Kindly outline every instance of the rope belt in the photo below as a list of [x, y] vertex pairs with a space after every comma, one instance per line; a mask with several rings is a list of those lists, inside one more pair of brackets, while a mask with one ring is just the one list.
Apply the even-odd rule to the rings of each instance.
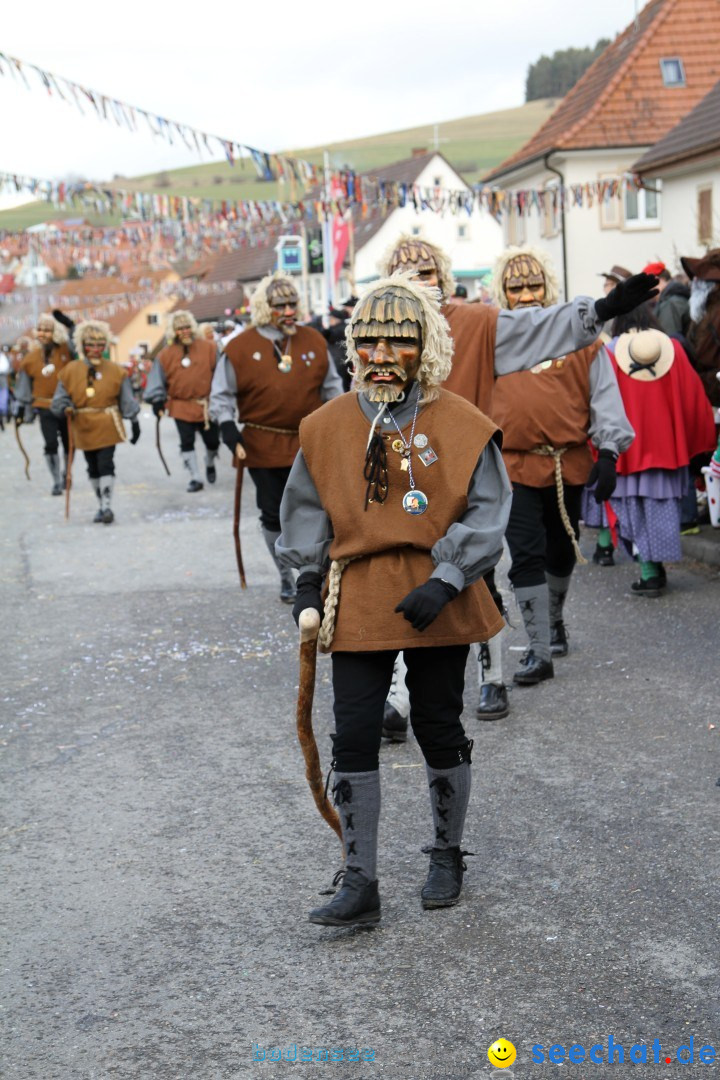
[[32, 403], [33, 408], [50, 409], [51, 402], [51, 398], [36, 397]]
[[206, 397], [194, 399], [196, 403], [202, 406], [203, 412], [203, 420], [204, 430], [208, 430], [210, 428], [209, 399]]
[[263, 431], [288, 435], [298, 435], [298, 429], [290, 429], [271, 426], [244, 421], [244, 426], [246, 427]]
[[328, 590], [325, 601], [323, 617], [318, 636], [318, 642], [324, 648], [328, 648], [333, 639], [336, 620], [336, 613], [340, 591], [340, 583], [343, 571], [349, 563], [361, 556], [354, 556], [332, 561], [328, 577]]
[[94, 407], [83, 407], [76, 410], [79, 413], [101, 413], [111, 415], [117, 432], [120, 436], [122, 442], [127, 441], [127, 437], [118, 406], [113, 405], [104, 408]]
[[555, 483], [559, 512], [564, 527], [571, 541], [578, 564], [582, 565], [587, 563], [578, 546], [577, 539], [568, 515], [564, 500], [564, 489], [562, 475], [561, 458], [569, 447], [555, 448], [547, 444], [529, 451], [540, 456], [553, 456], [555, 465]]

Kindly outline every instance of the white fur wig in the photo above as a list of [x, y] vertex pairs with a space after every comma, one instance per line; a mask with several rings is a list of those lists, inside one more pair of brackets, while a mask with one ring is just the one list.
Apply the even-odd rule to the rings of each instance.
[[387, 248], [377, 265], [380, 275], [386, 277], [398, 272], [412, 272], [413, 264], [424, 265], [430, 261], [434, 262], [437, 270], [439, 285], [443, 303], [453, 295], [455, 286], [453, 278], [450, 258], [441, 248], [427, 240], [422, 234], [415, 235], [403, 233]]
[[451, 371], [453, 346], [448, 324], [440, 311], [440, 289], [422, 286], [408, 273], [397, 273], [373, 283], [358, 300], [345, 330], [348, 364], [354, 368], [359, 365], [354, 330], [371, 322], [388, 325], [388, 336], [412, 336], [408, 331], [409, 324], [419, 323], [421, 336], [421, 355], [417, 381], [421, 389], [423, 403], [437, 399], [439, 386], [446, 380]]
[[66, 327], [56, 320], [52, 314], [48, 313], [42, 313], [38, 320], [38, 328], [42, 327], [52, 329], [52, 342], [56, 345], [61, 345], [68, 342], [69, 336]]
[[250, 302], [251, 317], [250, 321], [252, 326], [268, 326], [272, 320], [272, 312], [268, 293], [273, 291], [272, 287], [276, 282], [281, 286], [283, 294], [292, 290], [299, 301], [299, 295], [293, 279], [280, 271], [276, 271], [261, 280], [252, 295]]
[[502, 309], [509, 309], [507, 297], [504, 290], [503, 279], [507, 265], [511, 260], [524, 255], [536, 261], [541, 268], [545, 278], [546, 290], [543, 307], [548, 307], [557, 303], [559, 295], [559, 284], [552, 260], [546, 251], [529, 245], [509, 246], [497, 259], [493, 271], [492, 292], [495, 303]]
[[74, 332], [74, 342], [76, 351], [79, 359], [84, 360], [86, 359], [84, 351], [84, 337], [90, 330], [99, 336], [103, 335], [106, 339], [108, 348], [110, 346], [112, 339], [110, 328], [107, 322], [96, 320], [86, 320], [77, 325]]
[[193, 333], [194, 340], [200, 337], [200, 331], [196, 320], [192, 313], [186, 310], [177, 310], [170, 313], [168, 317], [166, 331], [166, 340], [168, 344], [172, 344], [175, 340], [176, 332], [176, 324], [181, 318], [190, 323]]

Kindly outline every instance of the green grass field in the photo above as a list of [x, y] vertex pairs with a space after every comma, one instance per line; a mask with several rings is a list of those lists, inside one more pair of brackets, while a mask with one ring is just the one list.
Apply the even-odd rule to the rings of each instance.
[[[475, 182], [517, 149], [537, 130], [555, 108], [557, 101], [551, 99], [532, 102], [516, 108], [451, 120], [437, 125], [438, 148], [469, 183]], [[261, 182], [251, 161], [246, 160], [232, 167], [225, 160], [156, 174], [114, 180], [118, 187], [161, 194], [194, 196], [218, 201], [231, 199], [296, 201], [303, 192], [289, 184]], [[332, 168], [349, 167], [359, 172], [381, 170], [383, 166], [411, 156], [414, 150], [434, 148], [435, 128], [430, 125], [338, 143], [322, 148], [297, 148], [287, 153], [322, 165], [324, 149], [328, 150]], [[81, 216], [96, 223], [112, 223], [112, 218], [102, 219], [75, 210], [56, 212], [50, 204], [31, 203], [0, 213], [0, 229], [21, 229], [45, 220]]]

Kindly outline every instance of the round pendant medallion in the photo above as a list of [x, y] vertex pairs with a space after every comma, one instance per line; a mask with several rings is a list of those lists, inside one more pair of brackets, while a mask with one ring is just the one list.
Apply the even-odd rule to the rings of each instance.
[[405, 449], [405, 445], [402, 440], [398, 439], [394, 439], [391, 444], [392, 450], [397, 453], [402, 453]]
[[189, 357], [183, 357], [181, 361], [181, 366], [188, 369], [191, 364], [191, 361]]
[[95, 391], [93, 387], [88, 387], [86, 390], [86, 395], [89, 399], [90, 398], [94, 397], [95, 393]]
[[408, 514], [415, 515], [419, 515], [425, 512], [428, 505], [428, 501], [426, 495], [421, 491], [417, 489], [411, 489], [403, 496], [403, 508]]
[[42, 375], [46, 377], [52, 374], [55, 370], [55, 365], [51, 363], [46, 365], [42, 369]]
[[290, 373], [292, 366], [292, 358], [288, 355], [283, 355], [281, 360], [278, 366], [279, 371], [283, 373]]
[[96, 382], [102, 379], [102, 372], [97, 371], [95, 375]]
[[252, 356], [253, 360], [257, 361], [261, 361], [262, 357], [260, 352], [254, 352]]
[[423, 449], [427, 446], [428, 442], [427, 436], [423, 434], [418, 434], [414, 437], [413, 442], [416, 448]]

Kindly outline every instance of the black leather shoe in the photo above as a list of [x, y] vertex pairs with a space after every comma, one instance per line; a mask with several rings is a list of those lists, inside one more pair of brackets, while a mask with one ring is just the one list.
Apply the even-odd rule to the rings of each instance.
[[294, 604], [296, 599], [296, 588], [291, 571], [286, 571], [281, 574], [281, 580], [280, 601], [286, 604]]
[[60, 482], [56, 482], [53, 486], [51, 494], [54, 496], [61, 496], [64, 492], [64, 487]]
[[561, 620], [551, 626], [550, 639], [552, 656], [565, 657], [568, 653], [568, 634], [564, 624]]
[[380, 922], [381, 914], [377, 880], [370, 883], [362, 872], [352, 867], [346, 867], [341, 888], [328, 904], [312, 910], [309, 914], [309, 921], [315, 924], [340, 927], [361, 925], [368, 926], [376, 925]]
[[521, 668], [513, 674], [513, 682], [518, 685], [535, 685], [540, 682], [554, 677], [554, 670], [552, 660], [542, 660], [535, 655], [533, 649], [528, 649], [521, 661]]
[[614, 549], [612, 545], [605, 547], [598, 544], [595, 549], [592, 558], [593, 563], [602, 566], [614, 566]]
[[214, 484], [216, 481], [216, 469], [214, 464], [206, 466], [206, 479], [209, 484]]
[[407, 741], [408, 720], [402, 716], [393, 706], [386, 702], [384, 707], [382, 731], [382, 737], [396, 743], [401, 743]]
[[108, 508], [102, 511], [102, 523], [108, 525], [114, 522], [114, 514], [112, 510]]
[[93, 518], [93, 523], [103, 523], [103, 510], [99, 508]]
[[430, 853], [430, 864], [428, 876], [421, 892], [422, 908], [429, 909], [452, 906], [458, 902], [461, 894], [464, 872], [467, 868], [459, 846], [445, 849], [433, 848]]
[[510, 713], [506, 686], [490, 683], [486, 683], [481, 686], [480, 691], [479, 703], [476, 710], [476, 714], [480, 720], [491, 721], [506, 717]]
[[189, 483], [186, 489], [187, 493], [194, 493], [203, 490], [204, 486], [202, 482], [192, 479]]
[[655, 576], [646, 580], [640, 580], [631, 584], [631, 595], [648, 598], [657, 598], [661, 596], [666, 586], [666, 580], [659, 576]]

